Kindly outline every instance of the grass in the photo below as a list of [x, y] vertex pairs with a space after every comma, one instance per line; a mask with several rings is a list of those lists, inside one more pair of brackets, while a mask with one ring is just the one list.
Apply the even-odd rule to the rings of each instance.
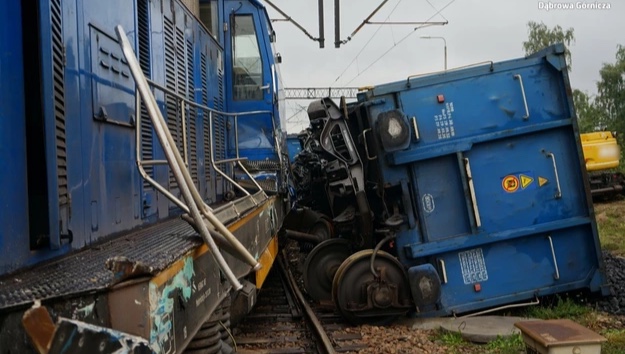
[[484, 349], [485, 349], [487, 353], [496, 354], [517, 354], [525, 349], [525, 345], [520, 334], [507, 337], [499, 337], [495, 340], [487, 344]]
[[[594, 206], [597, 224], [602, 248], [618, 256], [625, 257], [625, 199], [622, 197], [617, 197], [609, 201], [595, 203]], [[590, 328], [598, 332], [608, 340], [602, 347], [602, 354], [623, 354], [625, 351], [625, 330], [622, 323], [602, 324], [606, 317], [610, 322], [610, 317], [592, 311], [592, 314], [599, 323], [589, 323], [585, 324]]]
[[[602, 347], [602, 354], [625, 354], [625, 330], [617, 319], [595, 311], [584, 303], [583, 297], [554, 296], [546, 299], [541, 305], [519, 309], [505, 314], [509, 315], [547, 320], [565, 318], [576, 322], [602, 335], [608, 340]], [[520, 334], [507, 337], [499, 337], [495, 340], [485, 345], [474, 344], [464, 340], [460, 334], [440, 330], [432, 333], [432, 340], [445, 346], [448, 353], [455, 354], [471, 353], [476, 354], [514, 354], [525, 353], [525, 346]]]
[[515, 335], [508, 337], [499, 337], [495, 340], [485, 345], [476, 344], [468, 342], [462, 338], [461, 334], [453, 332], [449, 332], [441, 329], [435, 332], [434, 331], [433, 340], [445, 346], [446, 348], [446, 352], [450, 354], [470, 353], [491, 354], [518, 354], [524, 350], [525, 346], [520, 335]]
[[451, 332], [441, 329], [437, 331], [433, 332], [432, 340], [437, 343], [443, 344], [446, 348], [446, 352], [450, 354], [456, 354], [465, 353], [469, 350], [474, 349], [477, 345], [466, 341], [462, 338], [461, 334], [455, 332]]
[[583, 325], [587, 325], [593, 322], [592, 319], [592, 309], [573, 300], [574, 299], [557, 296], [551, 301], [549, 301], [541, 306], [528, 307], [523, 310], [522, 317], [535, 318], [547, 320], [554, 319], [568, 318]]
[[436, 339], [440, 342], [448, 347], [453, 347], [451, 348], [462, 346], [466, 343], [462, 337], [459, 333], [446, 331], [441, 329], [437, 333]]
[[622, 216], [625, 215], [625, 199], [621, 198], [610, 202], [595, 203], [595, 211], [602, 248], [611, 252], [616, 255], [625, 256], [625, 226], [625, 218]]
[[625, 350], [625, 329], [610, 329], [605, 331], [601, 334], [608, 339], [607, 343], [603, 345], [602, 350], [602, 354], [622, 354]]

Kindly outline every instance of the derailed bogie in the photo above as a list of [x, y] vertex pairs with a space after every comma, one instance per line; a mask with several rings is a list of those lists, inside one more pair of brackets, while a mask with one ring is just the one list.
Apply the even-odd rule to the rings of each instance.
[[324, 99], [310, 104], [308, 112], [311, 123], [309, 128], [300, 134], [303, 148], [295, 160], [293, 177], [297, 188], [299, 204], [312, 208], [328, 216], [334, 223], [337, 233], [352, 239], [359, 238], [357, 244], [370, 244], [372, 227], [371, 222], [371, 208], [367, 199], [364, 167], [358, 145], [352, 134], [353, 124], [344, 113], [346, 106], [342, 109], [329, 99]]
[[[303, 139], [303, 148], [295, 160], [295, 165], [314, 170], [319, 177], [316, 183], [310, 183], [309, 174], [302, 175], [294, 174], [295, 182], [302, 187], [298, 195], [298, 203], [327, 214], [332, 221], [334, 233], [339, 239], [325, 241], [316, 246], [307, 257], [304, 272], [304, 282], [310, 296], [319, 301], [333, 300], [348, 320], [357, 323], [372, 321], [381, 323], [386, 322], [406, 313], [413, 306], [405, 269], [396, 259], [394, 235], [400, 225], [409, 220], [403, 205], [399, 202], [402, 198], [402, 186], [385, 186], [378, 178], [377, 168], [362, 141], [367, 137], [360, 114], [360, 106], [354, 105], [339, 107], [327, 98], [311, 104], [309, 108], [310, 127], [300, 135]], [[319, 208], [319, 205], [328, 205], [327, 209]], [[382, 247], [390, 253], [379, 251]]]

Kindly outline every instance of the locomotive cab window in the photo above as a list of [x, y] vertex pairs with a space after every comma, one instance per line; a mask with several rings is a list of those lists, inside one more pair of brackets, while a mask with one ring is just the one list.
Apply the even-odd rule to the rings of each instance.
[[233, 83], [234, 100], [263, 100], [263, 87], [263, 68], [259, 45], [253, 18], [251, 15], [239, 15], [233, 17], [232, 32]]
[[217, 38], [218, 30], [218, 11], [219, 13], [218, 1], [214, 0], [204, 1], [200, 2], [200, 20], [209, 31], [210, 34], [215, 38]]

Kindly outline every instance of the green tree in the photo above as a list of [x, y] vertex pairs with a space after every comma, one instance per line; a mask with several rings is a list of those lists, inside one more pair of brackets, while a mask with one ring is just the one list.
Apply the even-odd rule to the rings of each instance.
[[600, 71], [601, 80], [597, 83], [598, 95], [595, 101], [598, 107], [601, 111], [606, 125], [608, 129], [616, 131], [620, 133], [621, 147], [625, 141], [622, 136], [625, 134], [625, 46], [617, 45], [616, 59], [615, 63], [604, 63]]
[[565, 54], [569, 71], [571, 68], [571, 54], [568, 47], [572, 42], [575, 42], [574, 33], [574, 29], [570, 28], [564, 31], [561, 26], [557, 25], [551, 29], [547, 27], [543, 22], [539, 23], [532, 21], [527, 22], [528, 32], [528, 40], [523, 43], [523, 48], [527, 56], [533, 54], [550, 45], [558, 43], [565, 43]]
[[588, 94], [577, 89], [573, 89], [573, 100], [578, 119], [580, 131], [583, 132], [588, 132], [605, 129], [605, 117], [602, 111], [595, 102]]
[[[523, 43], [523, 48], [527, 56], [535, 53], [550, 45], [561, 43], [565, 43], [565, 55], [568, 69], [571, 70], [571, 54], [568, 48], [571, 43], [575, 41], [573, 27], [565, 30], [559, 25], [549, 29], [543, 22], [539, 23], [532, 21], [527, 22], [528, 32], [528, 40]], [[573, 99], [577, 114], [581, 132], [593, 131], [600, 126], [600, 117], [599, 110], [594, 101], [585, 93], [576, 89], [573, 92]]]

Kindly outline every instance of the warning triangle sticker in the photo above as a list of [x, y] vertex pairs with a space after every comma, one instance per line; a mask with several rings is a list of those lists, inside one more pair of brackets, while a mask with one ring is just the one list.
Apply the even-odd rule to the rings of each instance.
[[521, 174], [520, 176], [521, 186], [524, 190], [526, 188], [535, 180], [531, 177], [526, 175]]
[[540, 187], [541, 187], [548, 183], [548, 179], [539, 176], [538, 179], [538, 183]]

